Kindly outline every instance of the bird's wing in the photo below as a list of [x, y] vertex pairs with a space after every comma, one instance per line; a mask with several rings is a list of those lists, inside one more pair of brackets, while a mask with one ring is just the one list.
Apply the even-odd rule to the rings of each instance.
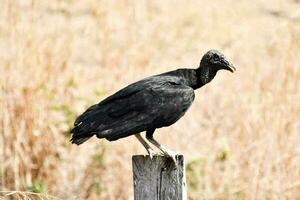
[[104, 100], [98, 104], [93, 106], [86, 112], [76, 120], [77, 126], [85, 127], [85, 132], [96, 132], [98, 137], [104, 137], [110, 140], [114, 140], [134, 134], [152, 128], [157, 128], [170, 125], [177, 121], [186, 111], [193, 101], [194, 97], [194, 93], [193, 89], [183, 84], [179, 78], [166, 76], [166, 77], [153, 76], [130, 85]]
[[146, 91], [148, 89], [154, 88], [168, 82], [175, 84], [179, 84], [183, 81], [179, 79], [180, 78], [169, 76], [161, 76], [155, 75], [157, 76], [152, 76], [131, 84], [112, 95], [106, 98], [97, 104], [91, 106], [82, 114], [78, 117], [77, 118], [74, 123], [75, 126], [79, 124], [82, 121], [92, 112], [95, 114], [97, 110], [98, 112], [103, 109], [98, 109], [104, 107], [105, 104], [109, 106], [108, 107], [112, 107], [111, 112], [112, 115], [117, 114], [117, 111], [122, 110], [119, 112], [123, 113], [127, 111], [129, 107], [115, 106], [110, 106], [108, 104], [113, 103], [117, 101], [124, 99], [124, 101], [119, 103], [125, 104], [129, 98], [142, 91]]
[[[108, 104], [112, 103], [112, 105], [115, 101], [119, 101], [118, 102], [122, 99], [125, 99], [122, 103], [126, 102], [126, 98], [128, 98], [141, 91], [148, 85], [152, 82], [148, 80], [152, 78], [150, 77], [148, 78], [147, 78], [131, 84], [120, 90], [114, 94], [106, 98], [97, 104], [91, 106], [83, 113], [79, 116], [77, 118], [74, 123], [74, 126], [76, 126], [92, 115], [103, 112], [104, 108], [111, 107], [112, 115], [114, 115], [113, 112], [114, 109], [120, 108], [123, 106], [113, 106]], [[127, 109], [125, 108], [127, 107], [123, 108], [121, 109]]]

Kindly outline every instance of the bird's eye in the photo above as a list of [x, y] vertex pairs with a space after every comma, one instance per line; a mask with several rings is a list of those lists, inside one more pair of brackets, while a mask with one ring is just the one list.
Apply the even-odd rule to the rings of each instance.
[[217, 55], [213, 55], [213, 60], [215, 61], [219, 61], [219, 56]]

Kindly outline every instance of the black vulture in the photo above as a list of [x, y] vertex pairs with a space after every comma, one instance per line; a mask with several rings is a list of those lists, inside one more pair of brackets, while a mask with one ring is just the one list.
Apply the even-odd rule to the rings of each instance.
[[105, 99], [99, 103], [91, 106], [82, 114], [78, 116], [71, 131], [72, 135], [71, 142], [80, 145], [94, 135], [100, 138], [104, 138], [110, 141], [118, 140], [118, 139], [133, 135], [142, 143], [151, 157], [155, 154], [153, 150], [140, 134], [141, 132], [146, 131], [146, 139], [162, 151], [162, 153], [175, 159], [175, 153], [169, 150], [157, 142], [153, 137], [155, 129], [172, 125], [174, 123], [182, 117], [191, 105], [195, 96], [194, 91], [208, 83], [214, 78], [218, 70], [225, 69], [234, 72], [235, 68], [227, 60], [223, 54], [216, 50], [210, 50], [201, 58], [200, 65], [197, 69], [190, 69], [182, 68], [146, 78], [131, 84]]

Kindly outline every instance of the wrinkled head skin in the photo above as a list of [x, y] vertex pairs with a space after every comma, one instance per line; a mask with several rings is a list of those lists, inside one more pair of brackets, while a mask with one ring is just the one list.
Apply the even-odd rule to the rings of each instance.
[[222, 53], [216, 50], [210, 50], [202, 57], [198, 71], [200, 71], [200, 75], [202, 83], [205, 84], [206, 84], [212, 80], [215, 76], [217, 72], [218, 71], [224, 69], [222, 70], [227, 70], [231, 72], [233, 72], [236, 70], [234, 66], [230, 63]]
[[213, 49], [214, 50], [210, 50], [203, 56], [202, 60], [203, 58], [208, 64], [209, 65], [214, 68], [218, 70], [222, 69], [227, 70], [232, 72], [236, 71], [235, 70], [234, 66], [230, 63], [222, 53], [218, 51]]
[[222, 53], [216, 50], [209, 50], [203, 57], [204, 61], [209, 65], [217, 70], [221, 70], [222, 69], [227, 70], [231, 72], [234, 72], [236, 70], [234, 66], [230, 63]]

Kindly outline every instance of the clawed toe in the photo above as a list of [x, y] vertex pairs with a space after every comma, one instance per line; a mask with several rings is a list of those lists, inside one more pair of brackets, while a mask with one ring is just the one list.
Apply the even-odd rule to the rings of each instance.
[[164, 152], [164, 156], [165, 155], [169, 157], [173, 160], [173, 161], [176, 166], [177, 162], [176, 159], [177, 153], [172, 151], [167, 151], [169, 152]]
[[149, 157], [150, 155], [150, 159], [151, 159], [156, 155], [157, 155], [155, 151], [153, 149], [149, 149], [147, 150], [148, 152]]

